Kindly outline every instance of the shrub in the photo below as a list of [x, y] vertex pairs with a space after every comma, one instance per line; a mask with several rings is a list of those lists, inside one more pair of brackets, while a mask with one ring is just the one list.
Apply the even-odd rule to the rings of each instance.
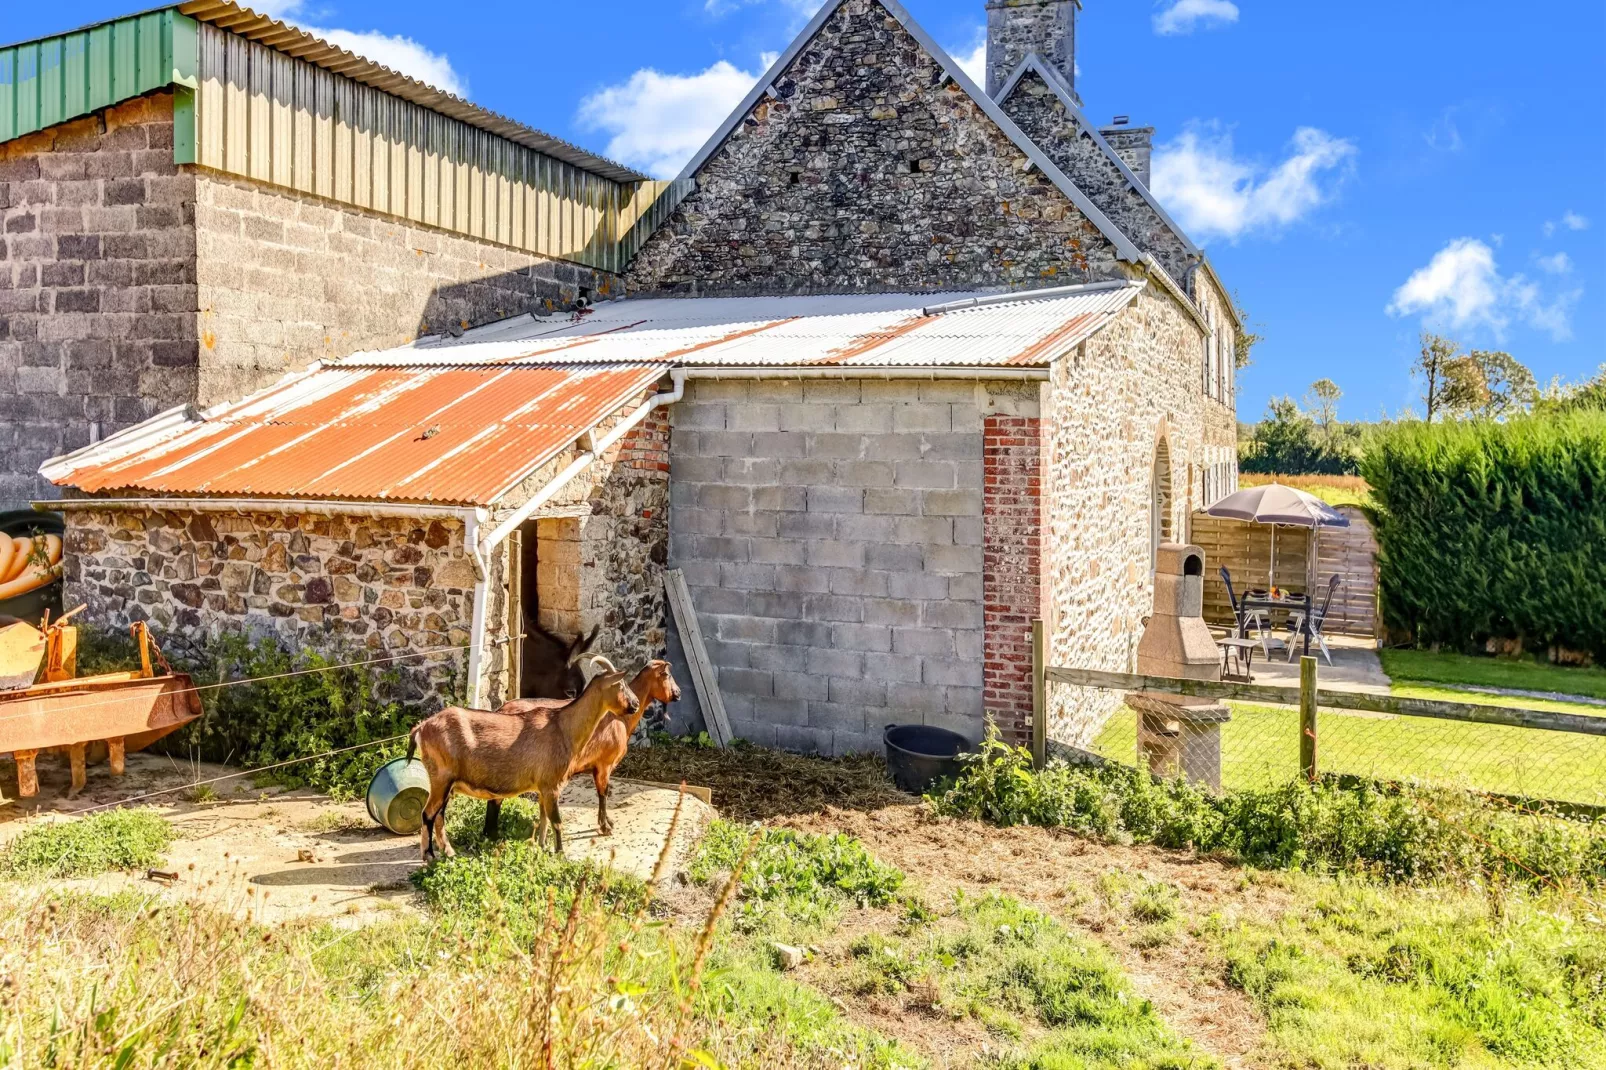
[[1029, 751], [1002, 743], [992, 731], [951, 788], [927, 800], [938, 813], [1011, 825], [1062, 827], [1107, 839], [1229, 853], [1250, 864], [1281, 868], [1356, 870], [1398, 880], [1496, 873], [1517, 881], [1546, 882], [1561, 878], [1606, 883], [1606, 823], [1516, 813], [1465, 792], [1409, 786], [1293, 782], [1277, 787], [1214, 794], [1178, 779], [1156, 780], [1143, 771], [1112, 763], [1097, 767], [1075, 766], [1056, 760], [1040, 771], [1032, 768]]
[[1562, 415], [1516, 419], [1503, 423], [1484, 421], [1398, 425], [1377, 437], [1364, 458], [1362, 472], [1372, 487], [1384, 623], [1420, 644], [1444, 644], [1467, 650], [1480, 649], [1489, 638], [1517, 639], [1536, 647], [1559, 645], [1606, 655], [1606, 557], [1606, 411], [1578, 411]]
[[160, 864], [174, 836], [166, 821], [150, 809], [112, 809], [77, 819], [39, 824], [21, 833], [0, 852], [0, 878], [68, 878], [90, 876], [111, 870], [132, 870]]
[[[400, 675], [393, 669], [371, 666], [332, 667], [342, 660], [311, 651], [293, 652], [273, 641], [229, 633], [214, 640], [195, 657], [172, 657], [174, 668], [189, 673], [202, 691], [206, 717], [157, 744], [158, 750], [251, 769], [405, 734], [427, 712], [386, 698], [397, 690]], [[271, 779], [288, 787], [309, 787], [341, 799], [360, 796], [378, 765], [405, 752], [405, 738], [388, 743], [315, 759], [271, 772]], [[137, 664], [138, 652], [124, 633], [81, 630], [79, 668], [82, 674], [122, 670]], [[246, 679], [254, 681], [213, 688], [216, 683]]]

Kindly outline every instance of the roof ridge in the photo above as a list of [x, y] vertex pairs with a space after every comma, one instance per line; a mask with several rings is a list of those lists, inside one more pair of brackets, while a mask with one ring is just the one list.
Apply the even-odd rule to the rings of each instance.
[[[885, 9], [928, 52], [981, 110], [1074, 205], [1097, 227], [1103, 236], [1115, 246], [1119, 259], [1139, 263], [1144, 255], [1013, 121], [1005, 114], [1000, 105], [979, 88], [958, 63], [917, 23], [898, 0], [869, 0]], [[846, 0], [827, 0], [680, 172], [676, 181], [692, 179], [743, 120], [776, 79], [785, 71]]]

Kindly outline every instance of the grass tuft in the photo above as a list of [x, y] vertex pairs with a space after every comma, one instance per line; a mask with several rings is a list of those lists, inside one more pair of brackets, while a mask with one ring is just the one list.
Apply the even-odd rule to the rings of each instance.
[[86, 877], [113, 870], [134, 870], [160, 864], [174, 836], [170, 825], [151, 809], [112, 809], [81, 818], [37, 824], [16, 836], [0, 853], [0, 877], [22, 879]]

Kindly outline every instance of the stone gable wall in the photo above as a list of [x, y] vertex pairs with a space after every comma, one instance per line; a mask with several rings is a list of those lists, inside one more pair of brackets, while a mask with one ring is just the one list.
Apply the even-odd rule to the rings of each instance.
[[0, 509], [25, 508], [29, 499], [55, 497], [57, 491], [36, 474], [41, 463], [194, 397], [197, 375], [194, 178], [173, 165], [172, 94], [158, 93], [119, 104], [90, 116], [0, 144]]
[[[1044, 422], [1044, 608], [1048, 659], [1056, 665], [1130, 672], [1144, 617], [1152, 611], [1150, 556], [1151, 475], [1160, 439], [1166, 442], [1171, 466], [1170, 531], [1186, 538], [1188, 518], [1203, 493], [1203, 459], [1218, 456], [1235, 445], [1236, 423], [1230, 408], [1202, 397], [1200, 386], [1200, 329], [1171, 295], [1151, 283], [1116, 321], [1052, 366]], [[1050, 689], [1050, 739], [1076, 746], [1087, 746], [1122, 701], [1116, 693], [1059, 686]]]
[[1123, 276], [1110, 243], [1046, 177], [1026, 167], [1027, 157], [876, 0], [846, 0], [774, 84], [775, 98], [763, 97], [697, 174], [697, 187], [645, 245], [626, 274], [631, 290], [719, 294], [951, 289], [978, 286], [1068, 284]]
[[1133, 189], [1112, 160], [1083, 129], [1042, 77], [1034, 71], [1024, 75], [1008, 98], [1001, 102], [1006, 113], [1140, 250], [1152, 254], [1178, 285], [1187, 284], [1189, 263], [1185, 244], [1137, 190]]

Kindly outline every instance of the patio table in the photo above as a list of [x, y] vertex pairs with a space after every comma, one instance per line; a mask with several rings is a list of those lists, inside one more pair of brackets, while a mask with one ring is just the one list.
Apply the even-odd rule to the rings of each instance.
[[[1308, 655], [1310, 646], [1310, 599], [1304, 595], [1295, 596], [1285, 593], [1277, 595], [1248, 593], [1241, 600], [1245, 620], [1255, 610], [1265, 611], [1269, 622], [1272, 613], [1300, 613], [1299, 631], [1303, 640], [1303, 653]], [[1238, 633], [1242, 637], [1247, 637], [1245, 629], [1241, 626]]]

